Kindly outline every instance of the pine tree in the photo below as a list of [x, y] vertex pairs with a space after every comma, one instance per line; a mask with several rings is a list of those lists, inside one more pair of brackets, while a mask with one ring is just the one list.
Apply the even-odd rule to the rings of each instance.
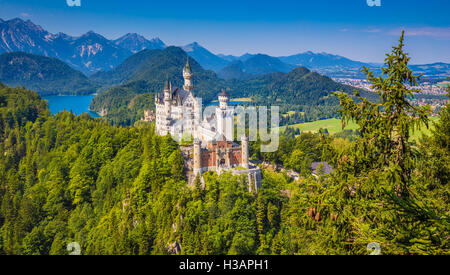
[[410, 104], [406, 98], [413, 95], [413, 91], [408, 89], [405, 84], [415, 86], [422, 75], [416, 76], [407, 66], [410, 59], [403, 50], [404, 32], [402, 32], [398, 46], [394, 47], [391, 54], [387, 54], [385, 65], [382, 69], [382, 76], [376, 77], [367, 67], [363, 70], [380, 100], [378, 104], [373, 103], [362, 97], [355, 91], [356, 95], [361, 102], [356, 104], [348, 95], [341, 93], [337, 94], [341, 102], [343, 126], [350, 120], [354, 120], [359, 125], [361, 138], [357, 142], [358, 152], [355, 156], [355, 171], [378, 169], [388, 171], [389, 179], [396, 194], [401, 197], [408, 197], [408, 183], [412, 169], [411, 156], [411, 147], [409, 140], [411, 131], [418, 130], [424, 125], [428, 127], [430, 108], [426, 106], [422, 107], [417, 107]]
[[340, 211], [340, 217], [336, 222], [340, 227], [346, 242], [351, 241], [352, 245], [346, 248], [351, 253], [362, 253], [369, 242], [375, 241], [381, 244], [385, 253], [437, 253], [445, 242], [444, 232], [436, 233], [436, 228], [444, 228], [448, 222], [445, 216], [440, 215], [420, 199], [421, 194], [417, 192], [419, 183], [415, 179], [415, 160], [417, 156], [409, 141], [410, 133], [428, 125], [428, 115], [431, 109], [427, 106], [421, 107], [412, 106], [406, 98], [413, 95], [413, 91], [408, 89], [405, 84], [416, 85], [421, 76], [414, 75], [407, 65], [410, 59], [404, 51], [404, 34], [403, 31], [398, 44], [386, 58], [381, 76], [376, 77], [368, 69], [364, 68], [368, 80], [372, 83], [372, 87], [379, 97], [379, 103], [372, 103], [355, 93], [361, 102], [357, 103], [344, 93], [337, 93], [340, 100], [343, 126], [351, 119], [359, 125], [360, 137], [356, 140], [350, 153], [339, 159], [336, 177], [337, 189], [329, 192], [335, 192], [339, 199], [332, 203], [333, 207], [329, 211]]

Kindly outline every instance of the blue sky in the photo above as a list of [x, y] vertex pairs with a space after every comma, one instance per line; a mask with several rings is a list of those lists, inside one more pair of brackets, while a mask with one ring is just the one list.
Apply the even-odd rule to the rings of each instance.
[[252, 0], [211, 0], [207, 1], [151, 0], [144, 1], [132, 0], [117, 1], [97, 0], [81, 0], [81, 7], [69, 7], [64, 0], [0, 0], [0, 18], [5, 20], [17, 17], [30, 20], [53, 33], [62, 32], [77, 36], [92, 30], [112, 39], [129, 32], [137, 32], [148, 38], [159, 37], [169, 45], [183, 45], [196, 41], [215, 53], [239, 55], [246, 53], [264, 53], [276, 56], [288, 55], [306, 51], [325, 52], [342, 55], [357, 60], [369, 62], [382, 62], [385, 54], [397, 41], [402, 28], [407, 33], [406, 44], [413, 63], [450, 62], [450, 1], [442, 0], [381, 0], [381, 7], [369, 7], [365, 0], [280, 0], [276, 1]]

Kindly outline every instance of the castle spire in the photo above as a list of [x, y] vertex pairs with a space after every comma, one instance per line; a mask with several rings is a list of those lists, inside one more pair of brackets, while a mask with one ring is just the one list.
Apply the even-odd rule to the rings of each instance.
[[166, 83], [165, 81], [164, 91], [168, 91], [170, 89], [170, 85], [168, 76], [167, 74]]
[[183, 88], [185, 91], [192, 92], [194, 88], [193, 81], [193, 75], [190, 64], [189, 57], [188, 55], [187, 60], [187, 62], [185, 68], [183, 68], [183, 72], [184, 84]]
[[171, 84], [170, 84], [168, 76], [167, 77], [164, 87], [164, 92], [163, 90], [164, 96], [164, 101], [166, 102], [170, 100], [171, 100]]
[[186, 72], [192, 72], [191, 69], [190, 63], [189, 56], [187, 56], [187, 62], [185, 68]]

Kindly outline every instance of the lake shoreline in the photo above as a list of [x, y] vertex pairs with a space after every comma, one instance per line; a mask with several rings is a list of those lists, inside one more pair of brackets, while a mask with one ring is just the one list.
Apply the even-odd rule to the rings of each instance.
[[48, 102], [49, 108], [52, 114], [57, 114], [57, 113], [65, 110], [71, 112], [75, 113], [76, 115], [80, 115], [84, 113], [88, 113], [91, 117], [95, 118], [102, 117], [101, 115], [91, 110], [90, 109], [90, 104], [92, 100], [97, 94], [96, 93], [88, 95], [62, 95], [40, 96]]

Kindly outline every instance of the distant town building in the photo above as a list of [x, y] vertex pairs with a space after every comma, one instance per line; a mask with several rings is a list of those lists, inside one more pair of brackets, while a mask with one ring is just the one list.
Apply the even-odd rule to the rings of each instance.
[[[428, 82], [422, 82], [416, 86], [412, 86], [408, 84], [405, 84], [405, 88], [415, 91], [415, 97], [408, 97], [408, 102], [413, 105], [416, 106], [430, 105], [433, 111], [438, 107], [442, 108], [446, 105], [448, 101], [447, 92], [445, 87], [440, 87], [439, 85], [435, 85]], [[333, 78], [334, 81], [347, 85], [352, 86], [356, 88], [363, 89], [374, 92], [374, 90], [371, 82], [365, 79], [339, 78]]]

